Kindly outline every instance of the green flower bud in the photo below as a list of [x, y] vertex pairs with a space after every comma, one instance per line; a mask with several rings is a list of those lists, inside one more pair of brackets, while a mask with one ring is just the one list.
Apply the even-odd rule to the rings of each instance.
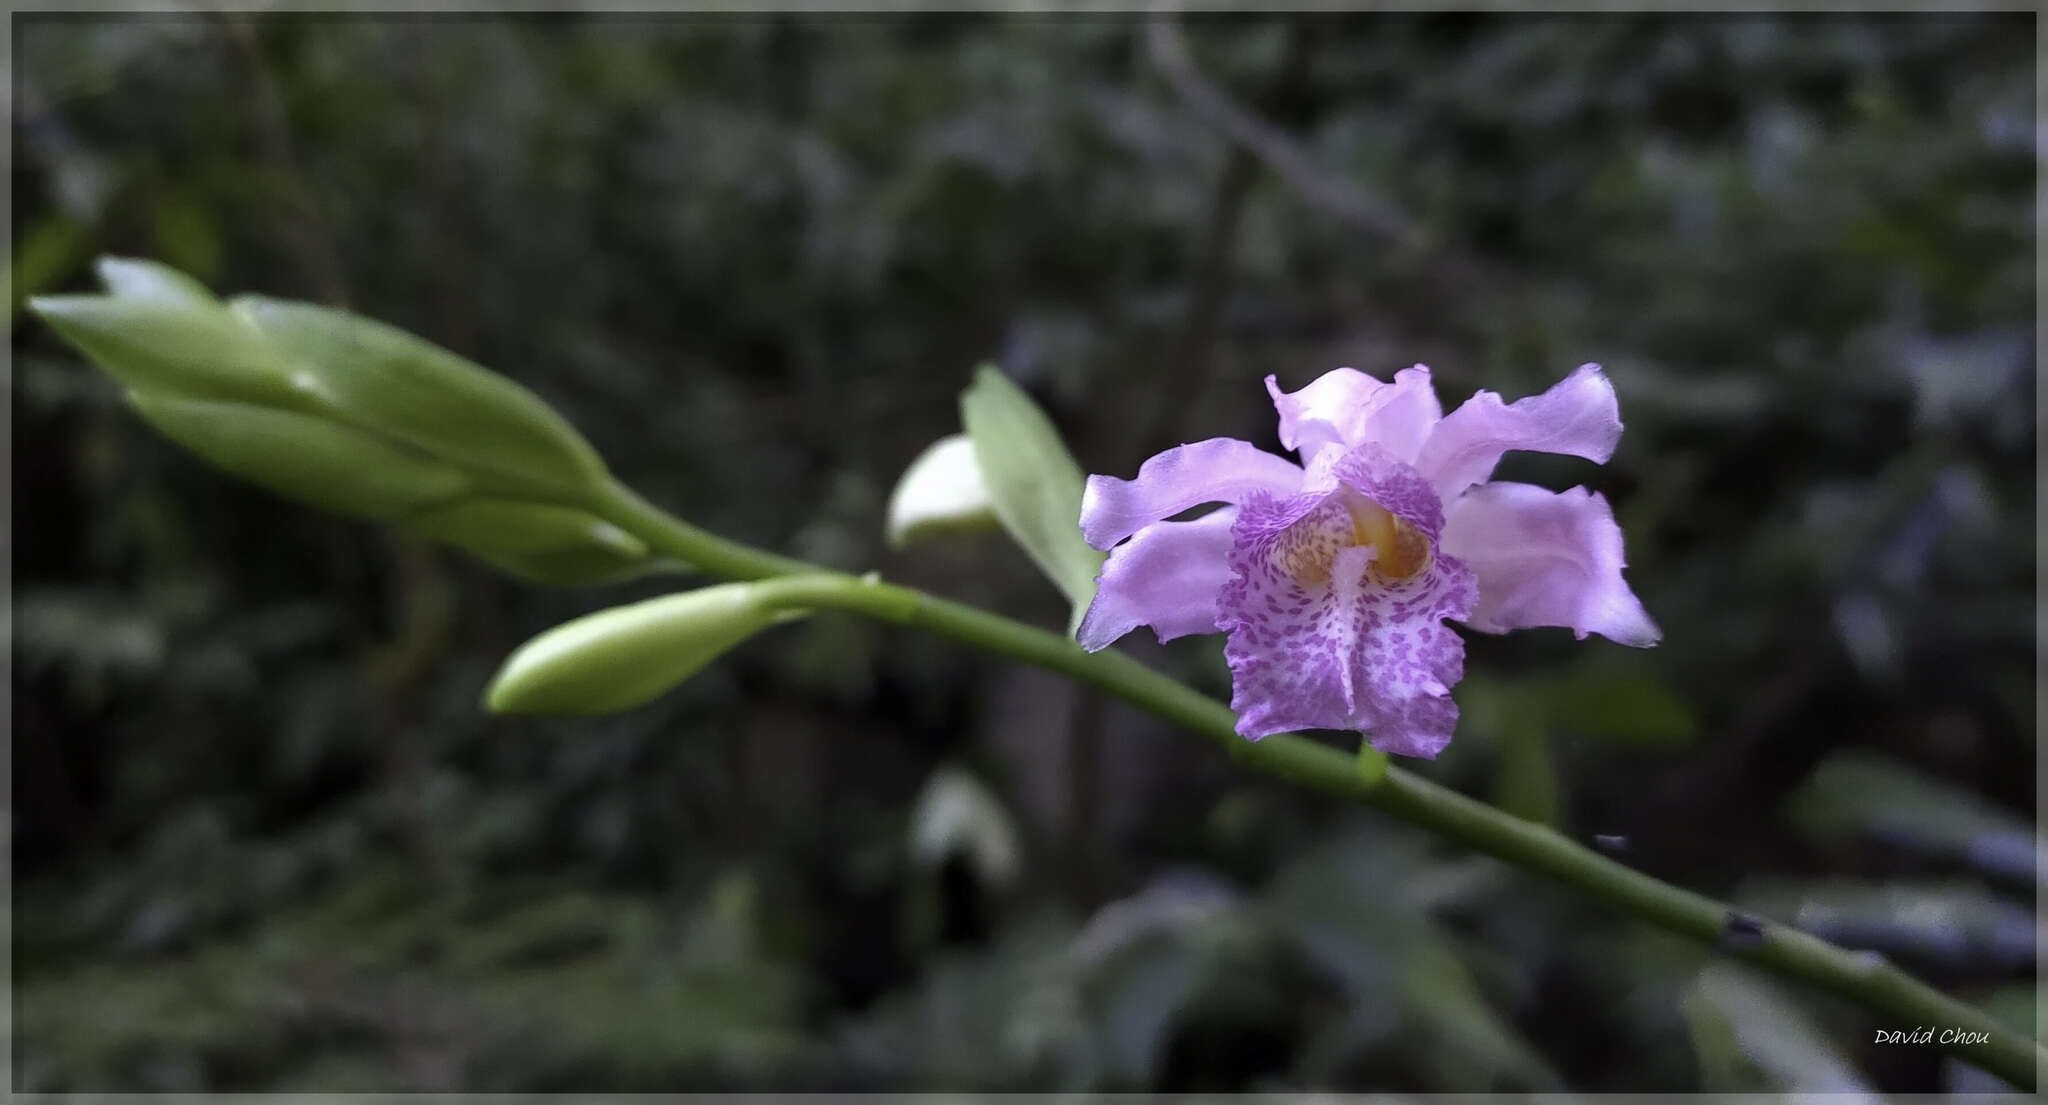
[[645, 543], [610, 523], [577, 509], [500, 499], [472, 498], [429, 510], [406, 520], [407, 527], [433, 538], [461, 547], [516, 577], [532, 583], [562, 586], [586, 586], [614, 582], [635, 576], [652, 565]]
[[891, 548], [901, 548], [930, 537], [951, 533], [992, 530], [999, 527], [972, 443], [964, 434], [954, 434], [932, 444], [907, 467], [892, 494], [887, 511], [886, 536]]
[[294, 372], [304, 374], [313, 391], [356, 421], [521, 491], [570, 495], [604, 481], [607, 471], [594, 449], [558, 414], [527, 389], [468, 360], [399, 329], [345, 311], [257, 296], [242, 296], [230, 305], [284, 353]]
[[220, 468], [287, 497], [339, 513], [379, 519], [395, 518], [450, 499], [464, 492], [470, 482], [462, 472], [424, 456], [317, 417], [255, 405], [131, 391], [129, 400], [141, 416], [164, 434]]
[[754, 583], [728, 583], [604, 610], [564, 623], [528, 641], [509, 657], [485, 692], [485, 704], [493, 713], [591, 715], [624, 711], [654, 699], [769, 625], [791, 616], [764, 607], [757, 599]]
[[191, 291], [166, 280], [149, 283], [150, 274], [117, 268], [112, 285], [139, 294], [42, 296], [30, 299], [29, 306], [67, 340], [125, 386], [134, 391], [307, 409], [316, 405], [294, 387], [285, 361], [261, 336], [219, 304], [192, 298]]
[[221, 308], [219, 302], [202, 283], [168, 266], [153, 261], [105, 256], [98, 259], [95, 266], [102, 282], [114, 297], [155, 300], [167, 303]]

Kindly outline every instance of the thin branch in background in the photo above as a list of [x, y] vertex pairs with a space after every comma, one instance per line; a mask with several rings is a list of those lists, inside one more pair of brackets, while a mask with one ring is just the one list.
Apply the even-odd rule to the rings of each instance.
[[1177, 5], [1170, 0], [1157, 0], [1148, 23], [1148, 55], [1188, 108], [1273, 172], [1305, 203], [1388, 248], [1427, 250], [1431, 275], [1470, 294], [1478, 286], [1500, 286], [1502, 274], [1475, 258], [1440, 243], [1432, 244], [1420, 225], [1401, 207], [1318, 165], [1295, 137], [1237, 102], [1201, 75], [1175, 16]]
[[[1133, 470], [1143, 459], [1179, 441], [1180, 415], [1199, 406], [1199, 392], [1208, 379], [1225, 304], [1235, 283], [1238, 240], [1245, 204], [1262, 163], [1246, 146], [1233, 145], [1215, 189], [1203, 234], [1180, 334], [1155, 371], [1149, 391], [1135, 416], [1135, 430], [1122, 438], [1123, 451], [1114, 470]], [[1108, 864], [1100, 828], [1104, 695], [1084, 689], [1068, 728], [1067, 769], [1069, 847], [1078, 898], [1091, 908], [1100, 903]], [[1319, 33], [1307, 19], [1291, 22], [1286, 53], [1263, 99], [1264, 109], [1285, 118], [1299, 111]]]
[[[434, 548], [427, 540], [389, 528], [382, 533], [381, 547], [394, 576], [390, 598], [395, 629], [388, 641], [360, 638], [361, 664], [374, 698], [387, 782], [394, 794], [396, 814], [408, 852], [427, 875], [436, 878], [444, 869], [425, 801], [426, 765], [417, 741], [411, 738], [409, 721], [420, 685], [452, 635], [456, 613], [453, 591]], [[352, 302], [334, 236], [299, 168], [290, 122], [251, 20], [239, 14], [223, 14], [219, 21], [243, 59], [251, 88], [249, 108], [260, 148], [278, 185], [273, 194], [281, 201], [280, 221], [295, 260], [323, 301], [346, 309]]]
[[448, 115], [435, 78], [432, 56], [439, 24], [423, 21], [411, 24], [399, 57], [405, 81], [423, 119], [423, 206], [428, 215], [432, 260], [429, 267], [437, 283], [439, 344], [466, 356], [476, 357], [478, 329], [473, 301], [474, 251], [465, 230], [465, 191], [461, 164], [450, 136]]
[[1393, 245], [1405, 242], [1416, 232], [1414, 221], [1393, 203], [1367, 193], [1354, 184], [1317, 166], [1296, 140], [1252, 111], [1240, 105], [1210, 83], [1197, 70], [1169, 3], [1155, 4], [1148, 28], [1149, 55], [1179, 96], [1195, 112], [1268, 167], [1307, 203], [1367, 234]]
[[299, 266], [307, 273], [319, 298], [334, 306], [350, 306], [346, 280], [330, 230], [298, 166], [287, 114], [252, 24], [246, 16], [229, 13], [219, 17], [226, 34], [241, 55], [250, 86], [248, 105], [257, 140], [279, 183], [277, 194], [289, 209], [280, 221], [288, 242], [293, 246]]
[[[1179, 336], [1160, 363], [1134, 420], [1136, 429], [1125, 437], [1115, 471], [1133, 470], [1144, 458], [1180, 441], [1180, 415], [1199, 406], [1199, 392], [1208, 379], [1224, 307], [1235, 282], [1239, 235], [1245, 205], [1262, 163], [1246, 146], [1233, 145], [1212, 197]], [[1078, 898], [1091, 908], [1101, 902], [1108, 864], [1100, 827], [1103, 722], [1106, 702], [1102, 692], [1084, 688], [1067, 733], [1068, 835]], [[1292, 21], [1285, 55], [1263, 99], [1263, 109], [1285, 118], [1300, 110], [1318, 34], [1307, 19]]]
[[[1206, 381], [1225, 305], [1235, 281], [1238, 238], [1245, 204], [1262, 162], [1248, 146], [1234, 144], [1211, 204], [1180, 336], [1161, 366], [1136, 431], [1126, 438], [1128, 445], [1120, 470], [1134, 468], [1144, 458], [1180, 440], [1162, 440], [1175, 432], [1176, 414], [1198, 406], [1190, 392]], [[1300, 112], [1316, 43], [1320, 40], [1319, 28], [1302, 18], [1291, 24], [1286, 54], [1264, 98], [1264, 109], [1285, 118]]]

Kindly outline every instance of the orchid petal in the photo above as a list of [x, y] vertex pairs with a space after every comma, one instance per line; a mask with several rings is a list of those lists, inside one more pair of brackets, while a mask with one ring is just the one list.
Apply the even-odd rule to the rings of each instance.
[[1585, 364], [1545, 392], [1505, 405], [1496, 393], [1482, 390], [1442, 420], [1422, 446], [1415, 466], [1432, 480], [1438, 494], [1448, 502], [1469, 486], [1486, 480], [1506, 451], [1529, 450], [1574, 455], [1602, 463], [1611, 457], [1622, 430], [1614, 389], [1597, 364]]
[[1443, 415], [1426, 366], [1419, 365], [1399, 371], [1391, 384], [1350, 368], [1334, 369], [1293, 393], [1282, 393], [1274, 376], [1268, 376], [1265, 384], [1279, 414], [1279, 438], [1285, 447], [1298, 451], [1306, 464], [1331, 445], [1346, 449], [1368, 443], [1379, 444], [1399, 460], [1411, 464]]
[[1140, 529], [1130, 540], [1112, 549], [1098, 578], [1098, 589], [1075, 636], [1087, 651], [1099, 651], [1142, 624], [1151, 626], [1161, 643], [1178, 637], [1217, 632], [1217, 596], [1229, 577], [1228, 556], [1236, 507], [1225, 507], [1200, 518], [1183, 522], [1161, 521]]
[[1442, 550], [1467, 562], [1478, 578], [1479, 601], [1467, 624], [1486, 633], [1541, 626], [1571, 627], [1580, 640], [1595, 632], [1621, 643], [1644, 648], [1657, 642], [1661, 634], [1623, 578], [1623, 536], [1604, 497], [1580, 487], [1561, 493], [1526, 484], [1496, 481], [1474, 487], [1450, 505], [1442, 539]]
[[1206, 502], [1236, 503], [1256, 492], [1278, 495], [1294, 494], [1300, 487], [1304, 472], [1295, 464], [1244, 441], [1227, 438], [1213, 438], [1163, 451], [1144, 462], [1133, 481], [1092, 474], [1087, 481], [1079, 520], [1083, 535], [1091, 547], [1105, 551], [1145, 526]]
[[1231, 578], [1220, 593], [1218, 626], [1229, 633], [1225, 654], [1233, 673], [1233, 709], [1239, 713], [1237, 732], [1252, 739], [1278, 732], [1312, 728], [1370, 730], [1374, 747], [1397, 754], [1432, 757], [1449, 742], [1458, 714], [1448, 690], [1462, 675], [1463, 641], [1441, 621], [1468, 615], [1478, 591], [1470, 569], [1450, 556], [1434, 554], [1421, 572], [1393, 581], [1371, 571], [1378, 550], [1355, 544], [1354, 519], [1347, 497], [1360, 496], [1416, 526], [1433, 546], [1444, 516], [1431, 488], [1419, 473], [1376, 446], [1367, 445], [1336, 466], [1345, 487], [1282, 498], [1256, 494], [1242, 503], [1232, 529]]

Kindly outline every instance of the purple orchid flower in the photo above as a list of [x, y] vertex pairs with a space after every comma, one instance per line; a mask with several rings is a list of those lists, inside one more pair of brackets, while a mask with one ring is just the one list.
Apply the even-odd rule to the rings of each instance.
[[[1536, 450], [1607, 461], [1622, 431], [1614, 389], [1597, 365], [1588, 363], [1544, 393], [1509, 404], [1484, 389], [1445, 417], [1425, 365], [1401, 370], [1391, 383], [1342, 367], [1287, 395], [1267, 376], [1283, 445], [1300, 453], [1301, 466], [1237, 439], [1213, 438], [1167, 450], [1145, 461], [1134, 480], [1089, 476], [1079, 521], [1088, 544], [1109, 553], [1076, 638], [1090, 652], [1144, 624], [1161, 639], [1224, 631], [1239, 734], [1254, 740], [1272, 733], [1314, 728], [1368, 730], [1372, 746], [1388, 753], [1434, 758], [1451, 740], [1458, 714], [1448, 690], [1462, 677], [1464, 641], [1442, 622], [1451, 618], [1482, 632], [1559, 625], [1638, 647], [1653, 645], [1661, 634], [1623, 578], [1623, 537], [1603, 496], [1580, 487], [1559, 494], [1529, 484], [1485, 481], [1509, 450]], [[1199, 505], [1226, 504], [1192, 521], [1166, 520]]]

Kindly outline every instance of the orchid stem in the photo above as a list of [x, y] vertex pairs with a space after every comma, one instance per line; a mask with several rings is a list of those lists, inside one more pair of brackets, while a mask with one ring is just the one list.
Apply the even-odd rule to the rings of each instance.
[[1897, 1020], [1879, 1027], [1937, 1026], [1933, 1046], [2031, 1092], [2048, 1051], [1969, 1005], [1921, 983], [1876, 953], [1844, 949], [1789, 926], [1752, 917], [1720, 902], [1633, 870], [1546, 827], [1514, 816], [1398, 767], [1366, 771], [1367, 762], [1296, 734], [1280, 734], [1249, 742], [1235, 733], [1235, 714], [1226, 706], [1116, 651], [1089, 653], [1064, 636], [911, 588], [840, 573], [715, 536], [668, 515], [616, 481], [591, 504], [596, 512], [657, 550], [728, 580], [762, 580], [759, 601], [789, 609], [836, 609], [929, 631], [1056, 672], [1116, 696], [1147, 712], [1208, 739], [1241, 764], [1310, 788], [1369, 806], [1514, 865], [1548, 875], [1626, 914], [1781, 976], [1798, 979]]

